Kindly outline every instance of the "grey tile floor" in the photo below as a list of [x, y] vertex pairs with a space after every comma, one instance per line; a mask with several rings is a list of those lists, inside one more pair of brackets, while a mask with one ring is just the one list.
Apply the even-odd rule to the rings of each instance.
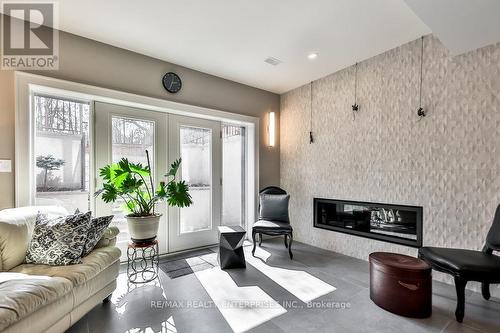
[[[263, 243], [263, 248], [272, 254], [268, 261], [269, 265], [287, 269], [302, 270], [336, 287], [336, 290], [315, 300], [316, 305], [336, 304], [341, 308], [309, 307], [249, 264], [246, 269], [236, 269], [227, 271], [238, 287], [257, 286], [285, 307], [287, 312], [253, 328], [249, 332], [440, 332], [500, 332], [500, 299], [494, 299], [487, 301], [483, 300], [480, 294], [468, 291], [466, 297], [466, 309], [464, 323], [460, 324], [454, 320], [455, 294], [453, 286], [433, 281], [433, 315], [426, 319], [413, 319], [397, 316], [378, 307], [369, 299], [369, 278], [368, 263], [364, 261], [296, 242], [294, 242], [294, 261], [290, 260], [281, 240], [268, 240]], [[100, 332], [167, 332], [171, 333], [202, 332], [212, 332], [223, 333], [233, 331], [216, 306], [206, 306], [212, 300], [194, 274], [171, 279], [161, 269], [158, 281], [141, 286], [128, 285], [125, 274], [121, 274], [118, 280], [118, 287], [111, 302], [97, 306], [67, 331], [73, 333]]]

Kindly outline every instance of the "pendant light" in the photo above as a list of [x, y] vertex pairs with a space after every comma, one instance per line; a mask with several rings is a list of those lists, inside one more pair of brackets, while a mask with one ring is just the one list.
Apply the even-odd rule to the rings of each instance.
[[310, 127], [309, 138], [309, 142], [310, 144], [314, 143], [313, 132], [313, 83], [311, 80], [310, 87]]
[[424, 46], [424, 36], [422, 36], [421, 39], [421, 45], [420, 66], [420, 77], [419, 98], [419, 107], [417, 110], [417, 114], [420, 119], [426, 116], [426, 112], [423, 108], [422, 103], [422, 96], [423, 76], [423, 66]]
[[352, 105], [353, 117], [355, 120], [355, 113], [359, 110], [359, 106], [357, 103], [357, 76], [358, 68], [358, 64], [356, 61], [355, 66], [355, 71], [354, 90], [354, 104]]

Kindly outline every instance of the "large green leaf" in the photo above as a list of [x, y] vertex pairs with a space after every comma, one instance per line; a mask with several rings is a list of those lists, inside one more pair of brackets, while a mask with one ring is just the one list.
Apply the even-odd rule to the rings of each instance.
[[128, 173], [129, 172], [125, 171], [121, 168], [119, 163], [115, 163], [108, 165], [100, 169], [100, 175], [103, 179], [104, 180], [115, 185], [116, 187], [120, 187], [123, 180], [127, 177]]
[[140, 179], [133, 178], [128, 172], [126, 176], [123, 180], [123, 181], [118, 189], [121, 192], [125, 194], [130, 193], [132, 193], [140, 189], [143, 184], [144, 184], [142, 180]]
[[171, 165], [169, 170], [165, 176], [168, 177], [170, 176], [175, 177], [179, 168], [181, 164], [182, 160], [180, 157], [179, 159], [175, 160]]
[[114, 172], [114, 177], [111, 182], [119, 189], [121, 189], [123, 186], [124, 181], [128, 178], [130, 178], [130, 173], [121, 169], [116, 169]]
[[160, 199], [166, 199], [167, 195], [165, 182], [160, 182], [160, 183], [156, 191], [155, 195]]
[[118, 167], [117, 164], [109, 164], [111, 165], [106, 165], [106, 166], [100, 169], [100, 175], [103, 180], [110, 181], [114, 178], [115, 173], [115, 169]]
[[170, 206], [187, 207], [192, 204], [191, 194], [190, 196], [189, 191], [188, 185], [183, 181], [179, 182], [170, 182], [167, 186], [167, 192], [168, 196], [167, 201]]
[[123, 158], [117, 163], [119, 167], [119, 169], [120, 169], [125, 172], [131, 172], [131, 171], [128, 159], [124, 158]]
[[139, 163], [135, 164], [133, 163], [129, 163], [129, 167], [131, 171], [132, 172], [140, 175], [144, 177], [149, 177], [150, 173], [149, 167], [147, 166], [143, 166], [143, 165]]
[[105, 183], [103, 186], [102, 197], [103, 201], [107, 203], [113, 202], [116, 201], [118, 195], [118, 191], [113, 184]]

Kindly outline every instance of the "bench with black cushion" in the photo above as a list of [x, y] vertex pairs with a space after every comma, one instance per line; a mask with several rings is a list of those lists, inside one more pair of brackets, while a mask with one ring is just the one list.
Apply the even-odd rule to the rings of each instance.
[[433, 269], [452, 275], [454, 278], [457, 295], [457, 306], [455, 314], [457, 322], [462, 322], [464, 317], [465, 297], [465, 288], [468, 281], [476, 281], [482, 283], [482, 295], [487, 301], [490, 297], [489, 284], [500, 284], [500, 257], [493, 254], [493, 251], [500, 251], [500, 204], [496, 210], [494, 219], [487, 236], [485, 244], [482, 251], [478, 251], [463, 249], [457, 249], [434, 247], [424, 247], [419, 250], [419, 257], [429, 263]]
[[262, 234], [274, 236], [279, 235], [284, 235], [284, 241], [285, 245], [288, 249], [290, 258], [293, 259], [293, 255], [291, 250], [291, 246], [293, 241], [293, 230], [290, 224], [288, 209], [289, 200], [290, 196], [282, 189], [278, 187], [273, 186], [267, 187], [260, 191], [259, 196], [259, 220], [255, 222], [252, 228], [252, 234], [253, 246], [252, 255], [254, 255], [256, 247], [256, 235], [259, 235], [259, 247], [262, 243]]

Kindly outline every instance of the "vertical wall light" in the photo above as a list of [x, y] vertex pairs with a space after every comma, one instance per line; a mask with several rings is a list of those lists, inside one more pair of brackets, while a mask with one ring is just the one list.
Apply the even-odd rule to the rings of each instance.
[[269, 112], [268, 127], [268, 137], [269, 135], [268, 141], [269, 147], [274, 147], [275, 145], [275, 112]]

